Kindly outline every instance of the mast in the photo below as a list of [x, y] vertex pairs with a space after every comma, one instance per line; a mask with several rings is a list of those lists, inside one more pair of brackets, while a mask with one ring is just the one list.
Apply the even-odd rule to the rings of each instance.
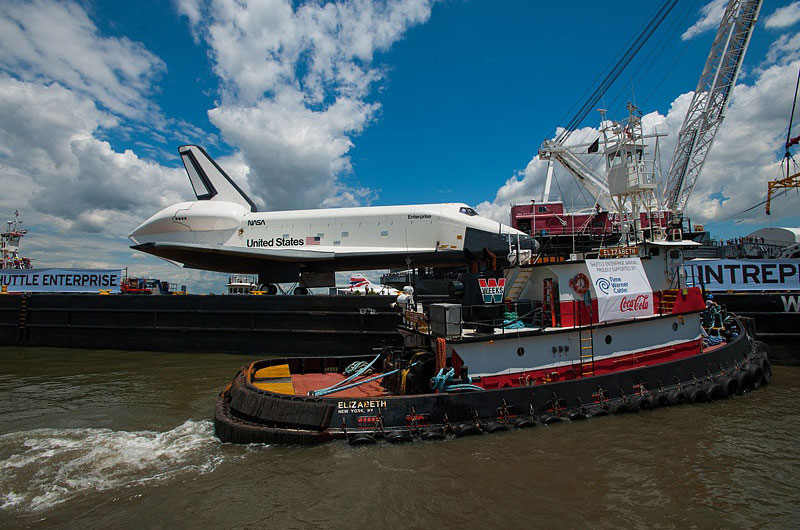
[[20, 269], [29, 267], [29, 262], [20, 258], [19, 253], [19, 247], [21, 238], [27, 233], [27, 229], [22, 229], [18, 209], [15, 213], [15, 219], [7, 221], [7, 228], [5, 232], [0, 233], [0, 269]]

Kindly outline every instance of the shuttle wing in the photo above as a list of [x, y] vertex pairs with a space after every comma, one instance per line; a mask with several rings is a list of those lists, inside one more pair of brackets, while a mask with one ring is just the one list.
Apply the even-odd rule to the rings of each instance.
[[305, 249], [289, 248], [282, 249], [268, 248], [248, 248], [206, 243], [202, 244], [174, 242], [149, 242], [132, 246], [131, 248], [174, 262], [182, 263], [185, 267], [226, 272], [242, 272], [292, 270], [333, 270], [344, 270], [366, 262], [373, 264], [378, 268], [387, 268], [393, 266], [403, 266], [406, 257], [424, 257], [429, 260], [436, 255], [444, 262], [463, 260], [463, 251], [437, 251], [433, 249], [382, 248], [378, 249], [361, 247], [324, 248]]
[[[261, 260], [268, 259], [278, 261], [305, 261], [328, 260], [333, 259], [335, 253], [322, 250], [311, 250], [290, 248], [282, 249], [248, 248], [227, 246], [216, 244], [197, 244], [169, 242], [146, 243], [132, 246], [133, 249], [181, 262], [177, 255], [187, 256], [207, 254], [214, 254], [235, 257], [253, 258]], [[167, 257], [174, 254], [175, 258]]]

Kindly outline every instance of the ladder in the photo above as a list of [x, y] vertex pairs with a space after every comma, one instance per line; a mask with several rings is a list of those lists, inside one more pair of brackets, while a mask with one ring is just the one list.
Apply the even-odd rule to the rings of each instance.
[[661, 296], [661, 314], [670, 314], [673, 312], [675, 304], [677, 297], [677, 290], [673, 289], [663, 290]]
[[26, 295], [20, 296], [19, 309], [19, 313], [17, 333], [17, 341], [20, 343], [27, 341], [28, 321], [29, 308], [28, 305], [30, 296]]
[[542, 319], [542, 328], [546, 327], [549, 323], [552, 327], [556, 327], [556, 316], [554, 308], [553, 279], [551, 278], [544, 278], [543, 283]]
[[[588, 377], [594, 375], [594, 353], [593, 344], [594, 326], [590, 319], [588, 330], [582, 326], [580, 322], [578, 327], [579, 335], [579, 342], [580, 348], [579, 353], [580, 357], [581, 377]], [[586, 336], [586, 331], [588, 331], [588, 336]]]
[[514, 302], [518, 300], [533, 271], [533, 267], [522, 268], [518, 267], [514, 269], [511, 275], [504, 299]]

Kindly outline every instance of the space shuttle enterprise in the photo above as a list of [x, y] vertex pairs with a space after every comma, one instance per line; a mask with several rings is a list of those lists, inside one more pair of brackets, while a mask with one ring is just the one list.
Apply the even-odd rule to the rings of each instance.
[[480, 216], [469, 206], [458, 203], [364, 207], [258, 212], [253, 202], [200, 146], [180, 146], [179, 151], [197, 199], [172, 205], [155, 214], [135, 229], [128, 237], [134, 242], [133, 248], [190, 268], [233, 273], [258, 274], [261, 284], [298, 282], [305, 287], [334, 286], [334, 271], [440, 266], [488, 265], [497, 260], [529, 257], [536, 249], [536, 242], [529, 236], [511, 227]]

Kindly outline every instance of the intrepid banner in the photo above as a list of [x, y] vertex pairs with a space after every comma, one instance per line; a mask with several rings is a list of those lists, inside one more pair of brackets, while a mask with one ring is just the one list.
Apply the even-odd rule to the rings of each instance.
[[725, 291], [800, 290], [800, 259], [775, 260], [766, 259], [762, 260], [752, 259], [742, 260], [726, 259], [724, 260], [693, 260], [685, 263], [687, 284], [691, 286], [702, 287], [710, 291]]
[[90, 269], [2, 269], [0, 273], [0, 285], [6, 286], [8, 292], [72, 292], [95, 293], [104, 290], [119, 294], [122, 270]]
[[618, 259], [585, 260], [598, 301], [598, 317], [600, 321], [608, 321], [653, 315], [653, 297], [652, 290], [639, 258], [624, 258]]

